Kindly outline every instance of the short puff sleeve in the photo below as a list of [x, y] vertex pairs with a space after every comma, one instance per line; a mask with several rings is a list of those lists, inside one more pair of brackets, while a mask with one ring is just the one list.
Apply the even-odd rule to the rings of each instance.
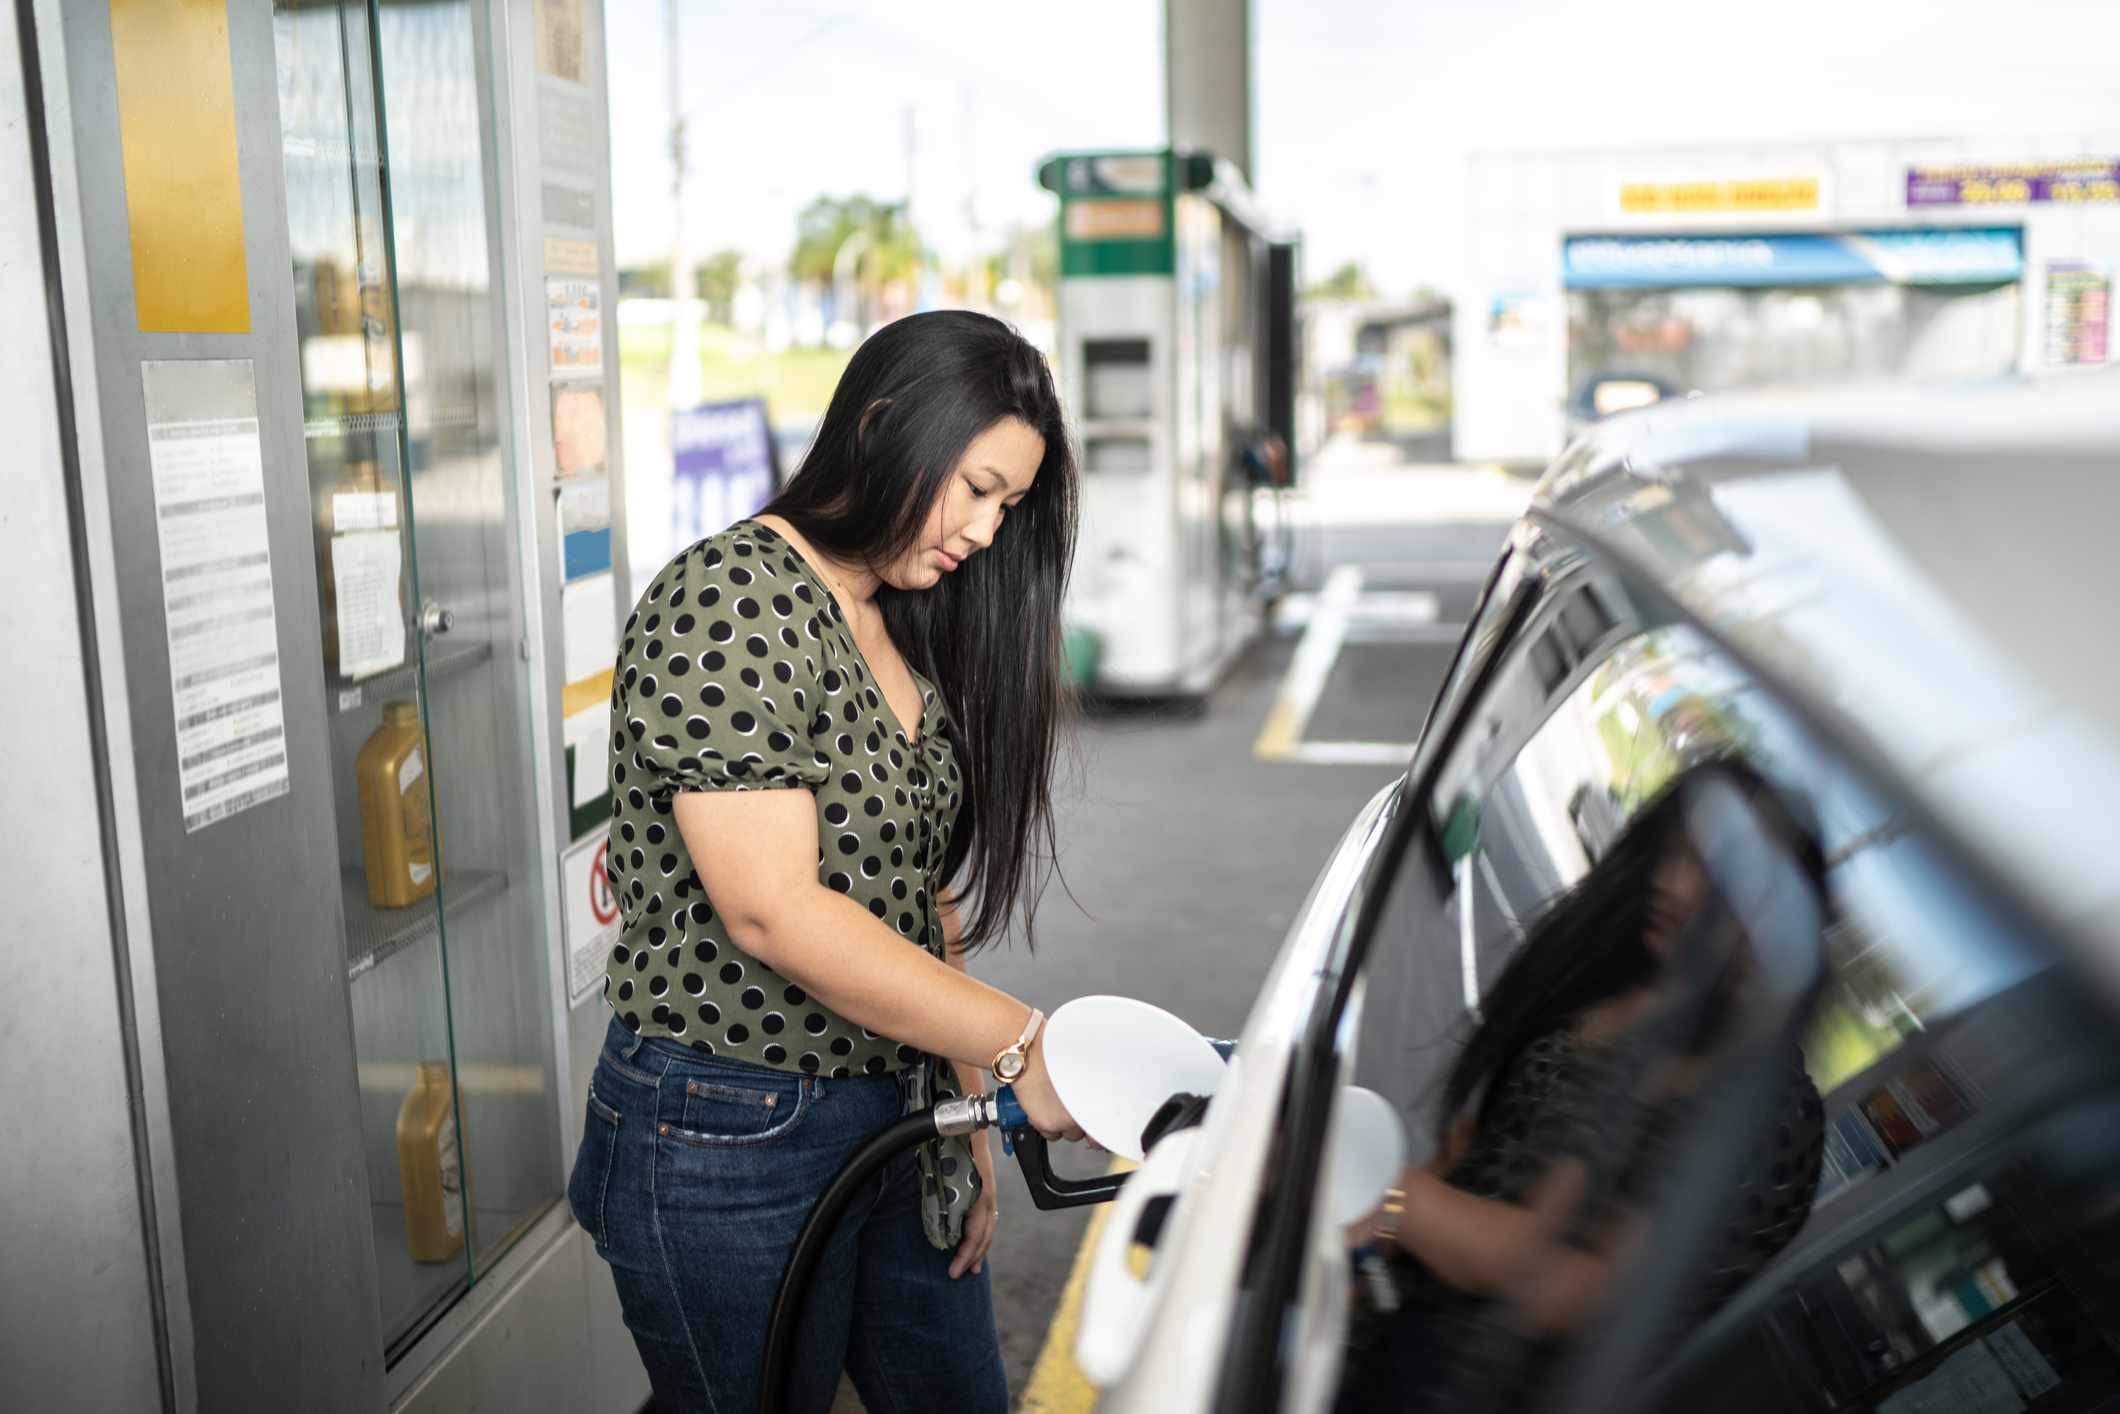
[[621, 722], [643, 789], [659, 797], [681, 792], [817, 787], [830, 779], [830, 759], [812, 746], [807, 727], [822, 696], [810, 654], [766, 633], [741, 613], [749, 597], [728, 583], [686, 584], [666, 578], [687, 563], [681, 556], [659, 578], [627, 627], [616, 694]]

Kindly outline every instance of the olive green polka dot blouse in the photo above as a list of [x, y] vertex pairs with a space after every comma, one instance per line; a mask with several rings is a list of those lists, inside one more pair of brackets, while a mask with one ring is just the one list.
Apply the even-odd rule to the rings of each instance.
[[[604, 997], [629, 1028], [727, 1058], [830, 1078], [897, 1075], [910, 1111], [959, 1094], [950, 1067], [844, 1019], [732, 943], [680, 837], [671, 807], [679, 792], [806, 788], [817, 800], [820, 881], [855, 900], [902, 937], [941, 958], [946, 950], [936, 892], [963, 786], [938, 692], [916, 673], [923, 710], [910, 731], [895, 719], [826, 584], [787, 540], [756, 521], [744, 521], [681, 552], [655, 576], [623, 630], [612, 700], [612, 821], [606, 874], [622, 908], [622, 934], [608, 961]], [[964, 1140], [924, 1145], [919, 1157], [928, 1199], [928, 1237], [937, 1246], [953, 1246], [980, 1182]]]

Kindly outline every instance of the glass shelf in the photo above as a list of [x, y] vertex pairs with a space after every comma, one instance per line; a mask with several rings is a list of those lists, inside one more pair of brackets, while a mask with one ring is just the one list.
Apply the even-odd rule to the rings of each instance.
[[[368, 902], [366, 876], [359, 868], [342, 870], [349, 981], [357, 979], [396, 953], [437, 936], [442, 922], [430, 898], [403, 908], [377, 908]], [[442, 914], [451, 919], [506, 889], [507, 875], [499, 870], [447, 869], [439, 892], [443, 900]]]
[[[327, 709], [333, 716], [394, 697], [410, 699], [414, 693], [418, 666], [416, 658], [409, 657], [405, 664], [370, 678], [339, 687], [327, 702]], [[429, 644], [427, 652], [425, 682], [431, 687], [442, 679], [480, 665], [491, 657], [491, 642], [460, 642], [443, 646]]]

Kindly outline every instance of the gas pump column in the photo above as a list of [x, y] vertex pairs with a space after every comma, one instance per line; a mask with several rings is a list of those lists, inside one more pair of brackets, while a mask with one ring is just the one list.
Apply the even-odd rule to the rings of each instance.
[[1243, 448], [1267, 430], [1293, 441], [1282, 414], [1292, 382], [1290, 246], [1272, 244], [1238, 171], [1202, 152], [1164, 151], [1060, 154], [1041, 165], [1040, 182], [1059, 197], [1059, 362], [1064, 397], [1080, 438], [1083, 479], [1081, 537], [1066, 611], [1071, 637], [1095, 643], [1084, 685], [1109, 696], [1203, 696], [1262, 625], [1262, 601], [1271, 591], [1251, 513], [1252, 480], [1238, 466]]

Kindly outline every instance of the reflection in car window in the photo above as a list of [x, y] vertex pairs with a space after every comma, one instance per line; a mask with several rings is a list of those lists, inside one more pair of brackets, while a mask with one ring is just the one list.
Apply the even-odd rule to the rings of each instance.
[[[1579, 566], [1547, 574], [1546, 600], [1523, 624], [1478, 701], [1468, 703], [1427, 801], [1437, 868], [1400, 870], [1368, 957], [1356, 1079], [1400, 1106], [1418, 1158], [1435, 1127], [1443, 1082], [1478, 1018], [1476, 1007], [1557, 896], [1580, 884], [1669, 785], [1706, 761], [1743, 760], [1797, 804], [1816, 836], [1826, 889], [1825, 976], [1802, 1030], [1802, 1065], [1823, 1101], [1824, 1148], [1811, 1215], [1774, 1263], [1688, 1340], [1666, 1375], [1668, 1409], [1734, 1402], [1741, 1408], [2023, 1408], [2053, 1389], [2120, 1392], [2120, 1368], [2110, 1354], [2120, 1321], [2075, 1286], [2120, 1289], [2120, 1102], [2109, 1030], [2017, 924], [1979, 894], [1943, 844], [1928, 838], [1709, 640], [1684, 624], [1653, 621], [1623, 591]], [[1995, 1383], [1996, 1403], [1936, 1402], [1950, 1379]]]
[[[1514, 1409], [1543, 1391], [1597, 1315], [1632, 1250], [1644, 1243], [1701, 1247], [1705, 1281], [1673, 1306], [1688, 1311], [1719, 1301], [1791, 1240], [1803, 1225], [1822, 1164], [1822, 1105], [1800, 1062], [1796, 1025], [1822, 963], [1822, 858], [1805, 825], [1785, 808], [1775, 790], [1740, 763], [1715, 761], [1681, 772], [1633, 817], [1595, 865], [1529, 923], [1524, 941], [1482, 997], [1480, 1019], [1449, 1058], [1432, 1132], [1440, 1152], [1427, 1169], [1402, 1175], [1403, 1218], [1380, 1258], [1363, 1258], [1374, 1300], [1363, 1313], [1343, 1402], [1349, 1411], [1400, 1408]], [[1749, 1085], [1764, 1141], [1718, 1157], [1699, 1189], [1723, 1195], [1730, 1208], [1686, 1225], [1659, 1212], [1657, 1193], [1672, 1175], [1673, 1148], [1702, 1108]]]

